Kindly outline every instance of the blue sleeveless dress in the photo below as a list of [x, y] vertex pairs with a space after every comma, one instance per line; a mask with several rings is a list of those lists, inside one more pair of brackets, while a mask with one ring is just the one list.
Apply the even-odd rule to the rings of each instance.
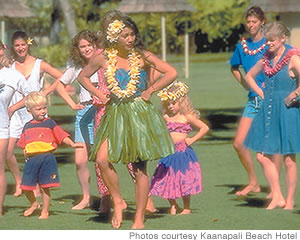
[[[111, 99], [107, 105], [106, 112], [103, 117], [97, 130], [94, 142], [94, 146], [91, 150], [90, 160], [95, 160], [97, 152], [106, 138], [108, 141], [108, 161], [115, 163], [120, 162], [125, 163], [142, 161], [155, 160], [169, 155], [174, 153], [174, 145], [169, 134], [166, 124], [159, 111], [155, 109], [154, 105], [149, 101], [145, 101], [140, 97], [142, 92], [147, 88], [147, 72], [141, 69], [139, 82], [137, 85], [137, 91], [134, 96], [124, 99], [119, 99], [111, 93]], [[121, 89], [125, 89], [129, 81], [130, 81], [129, 72], [123, 69], [116, 69], [115, 76]]]
[[[297, 88], [297, 82], [296, 78], [290, 78], [288, 71], [288, 67], [289, 63], [287, 63], [280, 71], [273, 75], [269, 76], [265, 73], [265, 91], [263, 105], [261, 111], [256, 115], [248, 132], [248, 134], [244, 142], [245, 146], [257, 152], [262, 152], [266, 154], [292, 154], [300, 152], [300, 112], [299, 103], [297, 102], [289, 108], [285, 105], [284, 100], [289, 94]], [[286, 49], [282, 57], [278, 62], [278, 64], [281, 60], [288, 52], [293, 50], [290, 46], [286, 45]], [[273, 59], [270, 62], [271, 67], [273, 67]]]

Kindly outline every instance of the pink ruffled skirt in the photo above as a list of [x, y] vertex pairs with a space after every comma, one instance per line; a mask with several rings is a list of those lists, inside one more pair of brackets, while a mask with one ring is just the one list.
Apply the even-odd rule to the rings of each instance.
[[180, 198], [184, 196], [197, 194], [202, 191], [202, 177], [200, 165], [198, 161], [197, 157], [194, 151], [191, 147], [187, 147], [184, 141], [175, 144], [176, 149], [175, 153], [163, 158], [161, 158], [152, 177], [150, 189], [150, 195], [160, 196], [166, 199], [173, 199]]

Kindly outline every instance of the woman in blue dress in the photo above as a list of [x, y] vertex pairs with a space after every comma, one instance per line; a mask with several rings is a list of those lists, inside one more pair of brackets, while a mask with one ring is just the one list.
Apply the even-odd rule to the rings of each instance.
[[[260, 187], [256, 175], [254, 166], [250, 152], [243, 144], [244, 140], [251, 125], [254, 117], [261, 107], [261, 98], [251, 89], [249, 87], [244, 78], [244, 74], [240, 71], [239, 67], [242, 66], [245, 73], [246, 73], [255, 65], [257, 61], [261, 59], [266, 49], [265, 39], [262, 34], [261, 29], [265, 22], [265, 18], [264, 13], [260, 7], [254, 6], [249, 8], [246, 14], [246, 22], [245, 26], [249, 35], [249, 38], [243, 38], [241, 42], [238, 44], [230, 61], [231, 71], [234, 77], [242, 87], [248, 91], [248, 100], [238, 126], [233, 145], [238, 155], [238, 156], [248, 175], [249, 183], [246, 187], [241, 190], [236, 192], [236, 195], [242, 196], [246, 195], [250, 192], [260, 192]], [[255, 78], [257, 85], [261, 88], [263, 88], [264, 79], [262, 74], [260, 74]]]
[[[264, 34], [266, 38], [269, 49], [265, 54], [263, 59], [259, 61], [246, 75], [246, 79], [249, 85], [260, 97], [264, 99], [261, 111], [255, 117], [245, 140], [245, 146], [257, 152], [256, 158], [262, 166], [265, 176], [270, 186], [272, 194], [272, 199], [266, 209], [273, 209], [277, 207], [284, 207], [284, 209], [294, 209], [294, 197], [297, 180], [296, 153], [300, 153], [300, 110], [298, 101], [295, 100], [300, 94], [300, 89], [298, 85], [300, 72], [300, 51], [284, 43], [290, 34], [289, 30], [281, 22], [274, 22], [267, 25], [264, 29]], [[281, 192], [278, 172], [275, 165], [270, 158], [275, 154], [283, 154], [286, 171], [287, 196], [285, 200]], [[261, 72], [263, 72], [265, 81], [265, 92], [257, 85], [254, 79]]]
[[[149, 178], [146, 172], [146, 165], [147, 161], [161, 158], [174, 153], [174, 147], [165, 123], [162, 117], [149, 100], [152, 94], [174, 81], [177, 76], [176, 70], [168, 64], [144, 49], [138, 29], [133, 20], [121, 12], [113, 10], [106, 13], [101, 24], [101, 32], [103, 40], [104, 51], [92, 59], [79, 75], [78, 80], [83, 86], [107, 104], [106, 112], [103, 117], [97, 131], [90, 159], [95, 159], [99, 165], [104, 181], [110, 192], [114, 205], [114, 210], [112, 221], [112, 228], [120, 228], [122, 221], [122, 211], [126, 208], [126, 204], [121, 197], [118, 177], [112, 164], [121, 162], [126, 164], [132, 162], [134, 166], [133, 168], [136, 179], [136, 212], [132, 229], [144, 228], [144, 214], [149, 188]], [[104, 95], [94, 87], [88, 78], [101, 67], [104, 67], [107, 84], [110, 94]], [[164, 75], [157, 81], [151, 81], [149, 74], [154, 69]]]

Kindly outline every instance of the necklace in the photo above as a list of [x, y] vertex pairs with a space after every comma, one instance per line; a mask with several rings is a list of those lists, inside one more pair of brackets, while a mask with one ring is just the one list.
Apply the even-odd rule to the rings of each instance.
[[265, 43], [263, 44], [258, 48], [254, 50], [249, 50], [246, 42], [246, 38], [242, 38], [241, 44], [242, 44], [243, 51], [247, 54], [250, 55], [254, 55], [260, 52], [264, 49], [266, 45]]
[[107, 80], [108, 86], [107, 86], [110, 91], [116, 96], [120, 99], [122, 99], [130, 97], [136, 93], [136, 86], [139, 82], [140, 74], [140, 54], [134, 49], [131, 50], [128, 56], [128, 60], [130, 65], [130, 70], [129, 72], [130, 80], [127, 85], [126, 89], [122, 90], [119, 86], [117, 80], [116, 82], [115, 74], [117, 62], [117, 58], [118, 50], [114, 48], [109, 48], [111, 49], [105, 49], [105, 52], [107, 59], [106, 63], [108, 65], [104, 74]]
[[266, 75], [271, 76], [275, 75], [278, 72], [286, 65], [288, 64], [290, 60], [293, 55], [297, 55], [300, 56], [300, 49], [296, 49], [295, 48], [288, 50], [288, 51], [284, 57], [283, 57], [279, 63], [278, 61], [274, 67], [271, 67], [270, 64], [270, 60], [272, 55], [268, 52], [265, 55], [263, 59], [263, 61], [264, 71]]

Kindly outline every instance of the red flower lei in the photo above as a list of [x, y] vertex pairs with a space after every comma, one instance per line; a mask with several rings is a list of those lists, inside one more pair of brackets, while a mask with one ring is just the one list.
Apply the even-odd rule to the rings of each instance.
[[274, 75], [281, 70], [284, 66], [288, 64], [290, 60], [293, 55], [297, 55], [300, 56], [300, 49], [294, 48], [293, 48], [289, 50], [288, 51], [285, 56], [281, 59], [281, 61], [276, 63], [276, 65], [272, 68], [270, 65], [270, 61], [272, 54], [271, 56], [270, 52], [266, 52], [263, 58], [263, 61], [264, 71], [266, 75], [270, 76]]
[[242, 38], [241, 44], [244, 52], [249, 55], [254, 55], [260, 52], [264, 49], [266, 45], [265, 43], [263, 44], [258, 48], [254, 50], [249, 50], [247, 46], [246, 39], [247, 38]]

